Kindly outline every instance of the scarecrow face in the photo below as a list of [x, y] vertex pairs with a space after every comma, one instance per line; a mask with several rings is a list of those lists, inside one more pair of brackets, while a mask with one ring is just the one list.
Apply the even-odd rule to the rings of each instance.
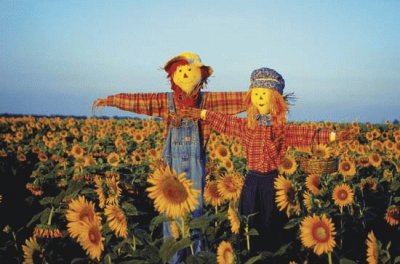
[[190, 65], [184, 65], [178, 66], [176, 70], [173, 75], [173, 79], [174, 83], [180, 87], [186, 94], [190, 94], [190, 93], [196, 86], [201, 80], [201, 71], [199, 67], [192, 65], [188, 64]]
[[269, 114], [270, 110], [270, 103], [271, 94], [272, 90], [267, 88], [252, 88], [251, 91], [251, 101], [254, 106], [258, 109], [259, 113], [263, 115], [265, 114]]

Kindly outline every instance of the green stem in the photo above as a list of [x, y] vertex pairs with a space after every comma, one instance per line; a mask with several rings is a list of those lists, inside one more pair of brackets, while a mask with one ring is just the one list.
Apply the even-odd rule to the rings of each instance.
[[[218, 206], [215, 206], [215, 215], [217, 215], [218, 211]], [[215, 221], [215, 227], [219, 226], [218, 225], [218, 221]]]
[[247, 250], [250, 251], [250, 240], [249, 231], [248, 224], [246, 224], [245, 231], [246, 236], [246, 240]]
[[54, 212], [54, 207], [52, 206], [48, 219], [47, 224], [48, 225], [50, 226], [52, 221], [52, 219]]
[[328, 255], [328, 263], [331, 264], [332, 264], [332, 259], [331, 252], [329, 252]]
[[136, 251], [136, 239], [134, 235], [133, 236], [133, 250]]

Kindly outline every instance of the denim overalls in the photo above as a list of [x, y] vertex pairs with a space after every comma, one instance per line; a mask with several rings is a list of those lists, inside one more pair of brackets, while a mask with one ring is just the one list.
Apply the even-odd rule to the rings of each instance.
[[[186, 178], [191, 180], [193, 183], [193, 188], [201, 191], [197, 199], [199, 201], [198, 205], [192, 215], [195, 218], [200, 217], [203, 213], [203, 190], [205, 179], [205, 156], [199, 129], [199, 121], [187, 120], [183, 119], [179, 127], [175, 127], [169, 124], [169, 129], [162, 155], [165, 162], [179, 174], [185, 171], [186, 175]], [[184, 263], [185, 256], [188, 250], [181, 250], [176, 253], [168, 263]], [[163, 222], [163, 228], [164, 240], [171, 237], [169, 222]], [[168, 93], [169, 110], [171, 114], [175, 114], [175, 108], [172, 93]], [[195, 254], [201, 251], [201, 243], [197, 242], [193, 245]], [[200, 102], [199, 106], [201, 107], [203, 95], [200, 92]]]

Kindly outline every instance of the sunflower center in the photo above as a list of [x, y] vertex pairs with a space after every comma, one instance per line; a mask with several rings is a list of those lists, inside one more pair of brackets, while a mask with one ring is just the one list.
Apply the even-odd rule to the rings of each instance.
[[342, 169], [345, 171], [349, 171], [351, 168], [350, 164], [346, 162], [346, 164], [345, 162], [342, 166]]
[[341, 200], [346, 200], [346, 199], [348, 196], [348, 194], [346, 190], [339, 190], [338, 194], [338, 198]]
[[80, 221], [89, 222], [91, 222], [94, 218], [93, 212], [88, 208], [85, 208], [80, 212], [79, 217]]
[[317, 225], [313, 230], [312, 232], [314, 239], [318, 241], [320, 243], [328, 241], [329, 237], [329, 232], [325, 226], [321, 225]]
[[89, 237], [88, 235], [90, 242], [92, 242], [93, 244], [97, 244], [99, 243], [101, 239], [100, 240], [100, 235], [97, 228], [96, 227], [92, 227], [89, 231]]
[[163, 193], [167, 200], [172, 203], [177, 204], [179, 204], [185, 201], [188, 196], [188, 194], [183, 185], [175, 178], [170, 178], [164, 182]]
[[227, 149], [222, 147], [222, 148], [219, 149], [219, 153], [222, 157], [226, 157], [228, 154]]
[[230, 178], [226, 178], [230, 180], [225, 180], [224, 182], [224, 186], [227, 191], [231, 193], [236, 191], [236, 189], [237, 189], [235, 184], [234, 181], [233, 182]]
[[295, 192], [293, 188], [289, 188], [286, 193], [286, 195], [288, 199], [288, 201], [292, 204], [294, 203], [295, 197]]
[[229, 263], [232, 253], [232, 250], [230, 248], [226, 248], [224, 251], [223, 255], [224, 257], [225, 263]]
[[293, 165], [292, 161], [288, 159], [285, 159], [282, 161], [282, 165], [284, 169], [290, 169], [294, 166]]

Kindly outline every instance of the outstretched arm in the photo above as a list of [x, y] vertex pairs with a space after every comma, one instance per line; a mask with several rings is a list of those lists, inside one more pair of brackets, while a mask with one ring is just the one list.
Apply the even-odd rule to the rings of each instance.
[[109, 106], [116, 107], [120, 109], [140, 114], [145, 114], [145, 115], [162, 117], [163, 118], [167, 118], [169, 112], [168, 103], [168, 98], [167, 93], [121, 93], [114, 95], [106, 97], [108, 98], [99, 99], [95, 100], [93, 104], [93, 109], [100, 107]]
[[181, 118], [190, 118], [197, 119], [201, 118], [201, 119], [206, 121], [210, 126], [210, 127], [219, 132], [231, 136], [235, 136], [240, 138], [243, 137], [245, 129], [247, 124], [246, 119], [211, 111], [209, 110], [193, 108], [182, 108], [178, 114]]
[[247, 92], [204, 92], [204, 99], [203, 108], [209, 110], [226, 114], [236, 114], [242, 112], [246, 110], [243, 102]]
[[313, 144], [326, 144], [330, 142], [335, 140], [335, 133], [325, 129], [316, 129], [293, 124], [285, 126], [285, 135], [286, 141], [289, 146], [295, 146], [299, 147], [310, 146]]

